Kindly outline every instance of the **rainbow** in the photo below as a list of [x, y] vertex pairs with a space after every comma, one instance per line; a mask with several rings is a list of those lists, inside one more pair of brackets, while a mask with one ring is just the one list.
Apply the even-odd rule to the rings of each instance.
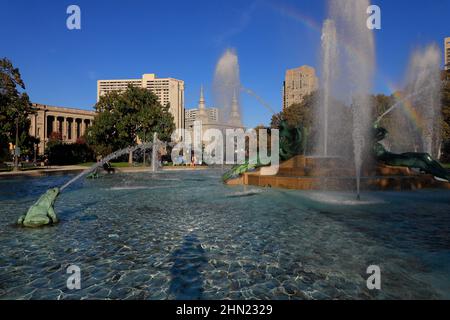
[[321, 25], [316, 21], [312, 18], [304, 14], [295, 7], [287, 4], [276, 1], [277, 2], [269, 2], [270, 6], [276, 11], [282, 15], [293, 19], [298, 22], [299, 22], [309, 29], [321, 33]]
[[411, 96], [407, 96], [402, 92], [393, 88], [391, 88], [393, 95], [398, 103], [402, 104], [399, 106], [410, 122], [415, 128], [419, 132], [423, 130], [424, 126], [424, 121], [421, 116], [414, 107], [412, 102], [411, 100]]
[[[401, 108], [403, 112], [407, 117], [410, 122], [418, 132], [422, 131], [425, 123], [421, 116], [414, 107], [410, 96], [405, 95], [404, 93], [396, 89], [393, 85], [389, 85], [389, 81], [382, 71], [378, 69], [378, 74], [385, 79], [388, 84], [387, 87], [393, 94], [397, 103], [402, 104], [397, 107]], [[289, 18], [291, 18], [300, 23], [310, 30], [320, 33], [322, 32], [322, 26], [317, 21], [301, 12], [299, 9], [291, 5], [284, 3], [282, 3], [278, 2], [270, 2], [271, 7], [280, 14]], [[344, 39], [338, 39], [338, 43], [342, 46], [349, 52], [350, 52], [356, 56], [362, 56], [362, 53]]]

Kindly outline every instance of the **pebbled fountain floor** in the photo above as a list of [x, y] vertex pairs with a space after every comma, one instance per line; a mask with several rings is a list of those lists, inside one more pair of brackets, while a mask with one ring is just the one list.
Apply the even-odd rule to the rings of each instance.
[[[414, 192], [373, 192], [364, 194], [361, 202], [355, 201], [352, 193], [318, 192], [223, 186], [220, 179], [221, 171], [206, 170], [197, 172], [138, 173], [109, 175], [97, 180], [83, 180], [69, 187], [58, 199], [55, 208], [61, 222], [56, 226], [34, 229], [17, 228], [13, 223], [47, 188], [61, 185], [74, 176], [24, 177], [0, 179], [0, 299], [408, 299], [450, 299], [450, 190], [426, 190]], [[369, 291], [366, 285], [368, 265], [378, 265], [381, 269], [381, 290]], [[78, 265], [81, 270], [81, 290], [69, 290], [66, 285], [68, 265]]]

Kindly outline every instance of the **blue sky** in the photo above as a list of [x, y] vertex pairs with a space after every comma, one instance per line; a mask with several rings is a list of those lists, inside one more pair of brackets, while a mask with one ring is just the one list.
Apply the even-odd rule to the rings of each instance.
[[[90, 109], [96, 102], [96, 79], [140, 78], [143, 73], [155, 73], [161, 77], [174, 77], [185, 81], [186, 108], [196, 107], [201, 83], [205, 85], [207, 102], [212, 104], [210, 91], [216, 62], [227, 47], [235, 48], [239, 57], [242, 84], [255, 92], [276, 110], [281, 110], [281, 90], [285, 69], [307, 64], [317, 67], [319, 62], [320, 27], [327, 14], [327, 1], [309, 0], [174, 0], [170, 1], [150, 0], [104, 0], [40, 1], [0, 0], [0, 56], [9, 57], [20, 70], [32, 101], [53, 105]], [[409, 56], [413, 50], [434, 41], [443, 48], [443, 38], [450, 35], [450, 0], [380, 0], [371, 2], [382, 8], [382, 30], [375, 32], [377, 48], [377, 71], [374, 91], [388, 93], [402, 82]], [[271, 115], [253, 98], [243, 94], [242, 99], [244, 123], [248, 126], [269, 123]], [[71, 31], [66, 28], [66, 8], [71, 4], [80, 5], [82, 13], [82, 30]]]

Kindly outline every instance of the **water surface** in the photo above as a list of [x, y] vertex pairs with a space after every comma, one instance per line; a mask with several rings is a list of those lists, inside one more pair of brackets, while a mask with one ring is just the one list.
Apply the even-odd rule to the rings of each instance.
[[[15, 228], [14, 221], [48, 188], [62, 185], [74, 176], [68, 176], [0, 179], [0, 299], [279, 299], [363, 299], [450, 298], [450, 192], [437, 190], [410, 192], [375, 192], [363, 194], [362, 202], [358, 203], [350, 193], [305, 192], [251, 187], [227, 187], [221, 183], [219, 171], [208, 170], [193, 172], [174, 172], [123, 174], [109, 175], [97, 180], [80, 181], [68, 188], [58, 199], [55, 208], [61, 221], [58, 225], [39, 229]], [[371, 264], [379, 265], [382, 273], [382, 290], [372, 292], [366, 288], [367, 268]], [[71, 263], [81, 267], [81, 290], [68, 290], [66, 269]]]

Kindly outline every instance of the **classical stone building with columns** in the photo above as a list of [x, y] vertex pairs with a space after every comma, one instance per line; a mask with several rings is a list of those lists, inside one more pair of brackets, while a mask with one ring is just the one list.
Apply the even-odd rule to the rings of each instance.
[[37, 154], [42, 155], [45, 150], [47, 142], [53, 133], [57, 133], [61, 135], [62, 142], [71, 143], [76, 142], [78, 138], [82, 137], [85, 133], [87, 128], [92, 125], [95, 115], [95, 111], [59, 107], [33, 103], [33, 107], [35, 110], [35, 114], [30, 115], [31, 125], [29, 134], [40, 139], [40, 143], [37, 147]]

